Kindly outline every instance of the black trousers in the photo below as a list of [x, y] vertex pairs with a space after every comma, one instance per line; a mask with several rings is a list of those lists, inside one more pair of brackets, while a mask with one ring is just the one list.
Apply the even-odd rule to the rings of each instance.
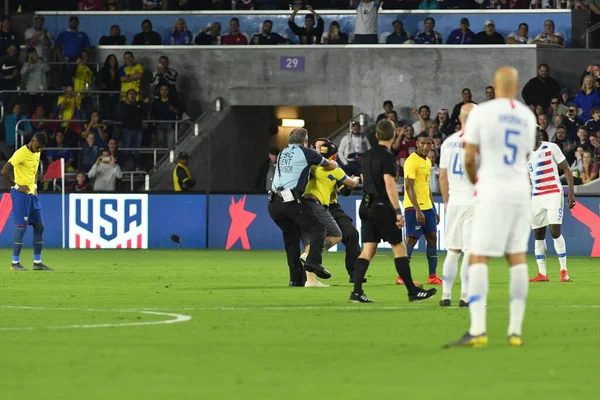
[[306, 263], [312, 265], [321, 265], [322, 260], [322, 256], [321, 252], [326, 234], [326, 228], [316, 215], [316, 208], [322, 206], [316, 203], [294, 201], [285, 203], [280, 196], [274, 196], [273, 201], [269, 202], [268, 207], [269, 215], [282, 231], [285, 250], [290, 273], [290, 281], [297, 283], [305, 282], [305, 274], [301, 267], [299, 259], [301, 254], [300, 247], [301, 231], [307, 232], [311, 245], [310, 251], [307, 258]]
[[361, 251], [359, 240], [359, 234], [354, 225], [352, 218], [346, 214], [338, 203], [332, 203], [329, 207], [329, 211], [334, 218], [339, 227], [342, 232], [342, 242], [346, 249], [345, 266], [350, 277], [354, 278], [354, 267], [357, 260], [360, 255]]

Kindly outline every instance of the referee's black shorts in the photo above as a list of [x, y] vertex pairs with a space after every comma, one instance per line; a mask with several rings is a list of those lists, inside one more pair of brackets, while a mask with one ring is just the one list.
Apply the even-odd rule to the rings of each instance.
[[361, 228], [361, 237], [363, 243], [378, 243], [382, 240], [393, 245], [402, 242], [402, 230], [396, 224], [396, 215], [395, 211], [390, 203], [372, 202], [367, 209], [364, 205], [364, 199], [360, 206]]

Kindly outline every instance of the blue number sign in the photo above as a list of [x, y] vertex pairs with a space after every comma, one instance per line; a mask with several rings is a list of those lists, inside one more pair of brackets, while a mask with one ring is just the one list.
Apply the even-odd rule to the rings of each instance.
[[280, 70], [285, 71], [304, 71], [304, 56], [280, 56]]

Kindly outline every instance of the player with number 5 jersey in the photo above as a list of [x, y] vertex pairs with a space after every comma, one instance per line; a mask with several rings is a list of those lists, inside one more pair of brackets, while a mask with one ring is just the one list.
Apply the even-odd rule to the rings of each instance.
[[568, 204], [571, 209], [575, 204], [573, 177], [565, 157], [557, 145], [548, 141], [548, 136], [545, 131], [541, 130], [537, 133], [536, 150], [530, 154], [528, 165], [532, 186], [532, 228], [535, 234], [535, 251], [538, 273], [530, 282], [545, 282], [549, 281], [546, 268], [546, 226], [548, 226], [554, 243], [554, 248], [559, 260], [561, 275], [561, 282], [569, 282], [570, 278], [567, 271], [566, 243], [561, 233], [561, 226], [564, 212], [563, 207], [564, 199], [563, 188], [559, 178], [558, 167], [560, 166], [565, 174], [565, 178], [569, 186]]
[[501, 67], [495, 72], [493, 84], [497, 98], [486, 102], [472, 110], [467, 120], [463, 138], [465, 146], [465, 172], [471, 182], [475, 183], [476, 193], [474, 202], [472, 232], [469, 244], [470, 256], [468, 278], [469, 311], [471, 324], [468, 332], [457, 341], [447, 346], [486, 347], [488, 342], [486, 330], [486, 305], [489, 286], [488, 271], [488, 258], [505, 256], [510, 267], [508, 344], [514, 347], [524, 346], [521, 337], [529, 279], [526, 261], [531, 220], [531, 192], [527, 166], [529, 154], [533, 151], [536, 139], [536, 118], [528, 107], [514, 99], [519, 92], [518, 71], [512, 67]]

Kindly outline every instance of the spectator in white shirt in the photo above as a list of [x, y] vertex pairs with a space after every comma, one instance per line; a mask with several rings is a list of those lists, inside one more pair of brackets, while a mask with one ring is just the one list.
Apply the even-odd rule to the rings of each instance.
[[418, 110], [412, 110], [412, 114], [418, 117], [419, 121], [415, 122], [413, 125], [414, 131], [416, 135], [429, 129], [429, 128], [435, 121], [430, 118], [430, 107], [426, 105], [422, 105]]
[[439, 180], [440, 170], [439, 166], [437, 164], [437, 154], [436, 150], [432, 149], [428, 151], [427, 157], [431, 162], [430, 179], [429, 183], [430, 185], [430, 189], [432, 193], [437, 194], [441, 193]]
[[337, 159], [344, 171], [349, 175], [359, 176], [361, 171], [360, 168], [360, 160], [363, 154], [371, 148], [371, 147], [367, 138], [360, 133], [360, 125], [358, 121], [351, 121], [351, 131], [341, 139], [337, 155]]
[[378, 9], [383, 0], [351, 0], [351, 7], [356, 7], [357, 12], [355, 26], [355, 34], [353, 43], [360, 44], [378, 44], [378, 39], [377, 35], [378, 29]]
[[545, 20], [544, 25], [544, 33], [537, 35], [534, 39], [534, 44], [545, 44], [554, 45], [560, 47], [564, 47], [564, 35], [559, 32], [555, 32], [555, 23], [551, 20]]
[[103, 149], [101, 155], [88, 173], [89, 178], [95, 178], [94, 185], [94, 191], [114, 191], [116, 186], [116, 180], [121, 179], [123, 175], [120, 167], [116, 162], [113, 156], [111, 156], [108, 149]]
[[46, 28], [44, 28], [44, 23], [45, 21], [43, 16], [37, 15], [34, 20], [34, 25], [31, 27], [25, 30], [24, 34], [25, 42], [27, 48], [32, 47], [36, 49], [38, 55], [42, 58], [45, 53], [45, 50], [50, 49], [52, 45], [52, 39]]
[[545, 130], [548, 135], [550, 141], [554, 141], [556, 134], [556, 126], [550, 121], [548, 116], [544, 114], [538, 116], [538, 125], [539, 125], [541, 129]]
[[518, 29], [519, 31], [510, 33], [507, 38], [507, 44], [533, 44], [534, 40], [528, 36], [528, 25], [525, 23], [520, 23]]

